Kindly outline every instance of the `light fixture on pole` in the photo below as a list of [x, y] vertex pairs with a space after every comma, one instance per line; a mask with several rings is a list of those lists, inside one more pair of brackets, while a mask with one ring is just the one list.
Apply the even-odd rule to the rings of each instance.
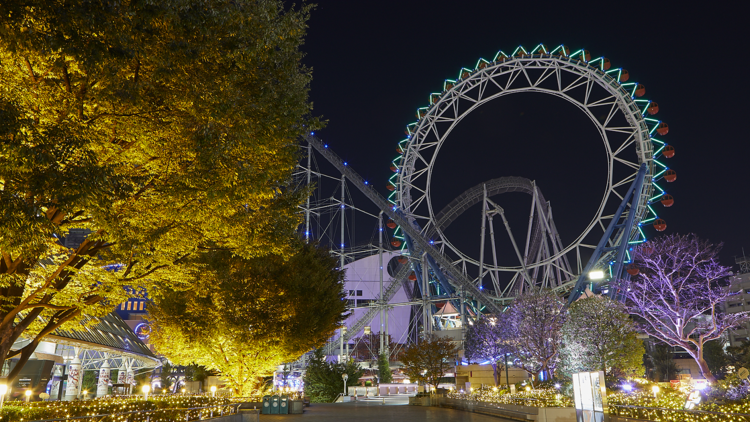
[[8, 387], [7, 384], [0, 384], [0, 409], [2, 409], [2, 405], [3, 407], [5, 397], [8, 391]]
[[26, 403], [29, 403], [31, 397], [33, 393], [32, 390], [29, 389], [25, 391], [26, 400]]
[[214, 386], [211, 386], [210, 389], [212, 396], [213, 397], [215, 397], [215, 393], [216, 393], [217, 388], [214, 384]]
[[347, 392], [347, 386], [348, 374], [344, 373], [343, 375], [342, 373], [342, 378], [344, 382], [344, 395], [348, 395]]
[[84, 401], [85, 399], [86, 401], [88, 392], [87, 390], [83, 390], [82, 393]]
[[150, 387], [149, 385], [145, 385], [142, 387], [142, 391], [144, 394], [144, 400], [146, 400], [148, 399], [148, 395], [150, 391]]
[[588, 273], [588, 275], [590, 280], [600, 280], [604, 279], [605, 273], [604, 275], [604, 271], [600, 270], [593, 270]]

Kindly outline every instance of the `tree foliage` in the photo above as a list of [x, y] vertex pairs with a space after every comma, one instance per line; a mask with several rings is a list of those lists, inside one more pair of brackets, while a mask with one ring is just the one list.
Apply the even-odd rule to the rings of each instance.
[[203, 270], [194, 275], [195, 292], [188, 294], [177, 291], [166, 291], [161, 293], [162, 298], [149, 308], [149, 316], [153, 329], [150, 341], [158, 351], [176, 364], [187, 365], [194, 363], [219, 372], [237, 394], [249, 394], [280, 364], [295, 360], [304, 353], [325, 343], [346, 316], [343, 289], [343, 272], [335, 269], [337, 262], [329, 253], [313, 245], [299, 244], [297, 252], [286, 261], [279, 254], [243, 260], [227, 251], [206, 252], [201, 258]]
[[657, 381], [666, 382], [677, 379], [677, 375], [679, 372], [679, 368], [674, 359], [674, 355], [672, 348], [662, 343], [660, 343], [655, 345], [652, 352], [649, 354], [654, 367], [655, 377], [654, 377]]
[[[222, 248], [244, 257], [289, 253], [289, 240], [298, 221], [294, 211], [304, 193], [284, 189], [297, 159], [296, 138], [319, 123], [307, 117], [312, 105], [307, 100], [310, 72], [299, 63], [309, 8], [286, 10], [280, 0], [119, 2], [74, 0], [10, 0], [0, 2], [0, 296], [0, 362], [11, 357], [20, 357], [19, 371], [43, 337], [64, 323], [73, 330], [85, 315], [104, 315], [127, 298], [122, 286], [190, 288], [190, 259], [199, 249]], [[59, 242], [71, 228], [89, 229], [92, 233], [77, 249], [65, 249]], [[33, 341], [16, 352], [9, 348], [22, 334]]]
[[381, 353], [378, 357], [378, 383], [391, 383], [393, 380], [392, 373], [390, 367], [389, 356], [385, 353]]
[[529, 292], [518, 296], [507, 310], [502, 322], [509, 344], [512, 349], [516, 364], [531, 375], [536, 376], [543, 372], [552, 379], [559, 358], [559, 354], [562, 343], [562, 335], [561, 330], [565, 320], [564, 301], [553, 292], [546, 290]]
[[730, 268], [720, 265], [718, 258], [721, 245], [714, 245], [693, 235], [682, 236], [675, 234], [654, 239], [634, 249], [631, 256], [640, 272], [629, 280], [621, 280], [617, 286], [626, 299], [629, 312], [643, 319], [641, 330], [671, 346], [683, 348], [697, 363], [704, 377], [711, 382], [716, 381], [704, 357], [704, 349], [707, 342], [719, 338], [728, 330], [750, 320], [750, 312], [723, 313], [720, 306], [737, 293], [731, 293], [727, 277], [731, 274]]
[[437, 388], [440, 379], [447, 372], [455, 366], [455, 359], [457, 351], [456, 347], [448, 338], [433, 336], [424, 337], [418, 344], [412, 344], [407, 347], [402, 355], [401, 359], [404, 373], [409, 376], [410, 380], [432, 385]]
[[326, 362], [322, 349], [316, 349], [306, 370], [303, 381], [305, 395], [309, 397], [311, 402], [318, 402], [329, 403], [335, 400], [338, 395], [344, 390], [344, 385], [343, 374], [347, 374], [346, 387], [357, 385], [364, 372], [357, 364], [354, 360], [350, 360], [345, 363], [334, 363]]
[[634, 323], [629, 317], [623, 304], [602, 296], [595, 296], [578, 300], [569, 307], [566, 320], [562, 327], [563, 345], [560, 354], [561, 370], [568, 375], [584, 371], [604, 371], [607, 376], [644, 376], [643, 359], [645, 351], [642, 341], [638, 339]]
[[489, 362], [493, 370], [493, 374], [495, 386], [498, 386], [498, 365], [503, 366], [502, 362], [504, 361], [506, 353], [512, 353], [513, 349], [510, 345], [505, 331], [507, 315], [503, 314], [497, 316], [493, 315], [482, 316], [478, 320], [468, 327], [464, 344], [465, 352], [465, 357], [469, 360], [477, 363], [484, 362]]

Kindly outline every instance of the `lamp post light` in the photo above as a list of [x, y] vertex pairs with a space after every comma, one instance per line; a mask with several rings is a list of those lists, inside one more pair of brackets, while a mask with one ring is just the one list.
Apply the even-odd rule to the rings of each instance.
[[87, 395], [88, 391], [87, 390], [83, 390], [82, 393], [84, 401], [85, 400], [87, 399]]
[[215, 393], [216, 393], [217, 388], [214, 384], [214, 386], [211, 386], [210, 389], [212, 396], [213, 397], [215, 397]]
[[604, 279], [604, 271], [600, 270], [593, 270], [588, 273], [588, 275], [590, 280], [600, 280]]
[[142, 391], [144, 394], [144, 400], [146, 400], [148, 399], [148, 395], [150, 391], [150, 387], [149, 385], [145, 385], [142, 387]]
[[344, 373], [343, 375], [342, 373], [342, 377], [344, 384], [344, 395], [348, 395], [347, 392], [347, 386], [348, 374]]
[[7, 384], [0, 384], [0, 409], [2, 409], [2, 405], [3, 407], [5, 397], [8, 391], [8, 387]]
[[186, 392], [186, 388], [182, 388], [181, 391], [184, 396]]
[[25, 391], [26, 400], [25, 398], [26, 403], [29, 403], [31, 397], [33, 393], [32, 390], [29, 389]]
[[654, 385], [652, 388], [652, 392], [653, 392], [655, 400], [657, 397], [657, 395], [660, 391], [660, 387], [658, 385]]

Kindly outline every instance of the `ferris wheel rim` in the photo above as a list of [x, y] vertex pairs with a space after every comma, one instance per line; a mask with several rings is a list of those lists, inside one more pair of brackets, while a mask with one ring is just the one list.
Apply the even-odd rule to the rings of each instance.
[[[435, 148], [425, 168], [416, 174], [414, 165], [419, 146], [414, 147], [415, 142], [430, 116], [437, 117], [441, 104], [445, 110], [461, 99], [459, 93], [463, 87], [470, 86], [469, 91], [484, 78], [493, 78], [487, 75], [491, 70], [502, 68], [509, 73], [520, 68], [525, 69], [524, 63], [537, 62], [537, 69], [540, 62], [556, 64], [556, 72], [564, 71], [586, 77], [589, 82], [605, 90], [613, 100], [612, 108], [620, 112], [627, 122], [632, 132], [627, 150], [635, 148], [638, 165], [647, 162], [649, 176], [654, 176], [654, 151], [648, 125], [644, 120], [646, 112], [640, 113], [634, 95], [628, 95], [618, 78], [613, 85], [611, 76], [591, 67], [587, 62], [575, 61], [568, 56], [556, 56], [545, 52], [538, 55], [527, 55], [489, 62], [486, 67], [470, 72], [466, 78], [460, 79], [439, 95], [438, 99], [428, 108], [424, 116], [418, 114], [419, 120], [414, 126], [414, 136], [409, 136], [396, 180], [397, 197], [395, 204], [413, 221], [429, 221], [422, 229], [424, 234], [432, 229], [439, 232], [443, 243], [448, 239], [440, 229], [428, 227], [436, 216], [431, 197], [432, 177], [435, 162], [443, 145], [453, 129], [467, 116], [477, 108], [490, 101], [516, 93], [537, 92], [555, 96], [573, 104], [587, 115], [597, 128], [605, 148], [607, 159], [607, 179], [599, 206], [584, 230], [571, 242], [546, 261], [551, 261], [581, 247], [583, 240], [607, 217], [602, 214], [613, 194], [620, 196], [615, 189], [633, 175], [629, 175], [615, 185], [613, 170], [616, 161], [626, 162], [615, 157], [626, 148], [615, 151], [607, 136], [608, 127], [594, 116], [591, 108], [596, 104], [583, 104], [561, 89], [555, 90], [540, 87], [530, 82], [529, 86], [507, 89], [477, 100], [469, 108], [452, 118], [449, 129], [436, 136]], [[414, 201], [409, 190], [414, 179], [422, 176], [421, 172], [426, 174], [423, 193]], [[648, 198], [653, 189], [651, 177], [647, 177], [645, 190], [649, 194], [639, 196], [636, 212], [649, 205]], [[415, 211], [420, 205], [417, 201], [424, 201], [428, 211], [427, 216], [419, 216]], [[473, 260], [455, 247], [453, 251], [463, 259]], [[495, 268], [513, 269], [518, 267], [504, 266]], [[638, 222], [644, 219], [643, 214], [636, 218]], [[632, 237], [632, 233], [627, 233], [628, 238]]]

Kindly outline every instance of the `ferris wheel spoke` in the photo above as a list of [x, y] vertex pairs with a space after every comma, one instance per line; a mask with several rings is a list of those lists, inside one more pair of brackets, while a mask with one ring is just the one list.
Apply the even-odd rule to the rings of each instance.
[[588, 104], [587, 107], [592, 108], [592, 107], [609, 106], [616, 106], [617, 102], [616, 96], [610, 95], [603, 98]]
[[518, 77], [520, 73], [517, 67], [512, 73], [510, 73], [508, 80], [506, 84], [505, 89], [506, 91], [509, 90], [512, 85]]
[[619, 107], [617, 107], [617, 102], [616, 102], [614, 103], [613, 103], [603, 124], [604, 127], [607, 127], [619, 110]]
[[530, 77], [527, 71], [525, 66], [521, 66], [521, 70], [525, 78], [528, 83], [528, 86], [534, 86], [533, 82], [532, 82]]
[[632, 127], [613, 127], [615, 128], [609, 127], [605, 127], [606, 131], [618, 133], [629, 134], [629, 135], [633, 134], [634, 130]]
[[533, 86], [537, 87], [551, 77], [551, 76], [556, 74], [556, 71], [554, 67], [548, 67], [545, 67], [542, 73], [533, 85]]
[[[636, 170], [638, 170], [639, 166], [638, 164], [615, 156], [616, 157], [613, 157], [614, 160], [623, 164]], [[634, 178], [635, 174], [631, 176]]]
[[620, 146], [617, 150], [613, 152], [614, 157], [623, 151], [635, 142], [635, 135], [634, 133], [630, 135], [626, 138], [626, 139]]
[[588, 107], [588, 104], [591, 93], [594, 83], [589, 77], [586, 82], [585, 98], [583, 104]]
[[561, 90], [561, 92], [565, 93], [574, 89], [587, 83], [588, 80], [589, 79], [582, 75], [577, 78], [577, 79], [567, 86]]

